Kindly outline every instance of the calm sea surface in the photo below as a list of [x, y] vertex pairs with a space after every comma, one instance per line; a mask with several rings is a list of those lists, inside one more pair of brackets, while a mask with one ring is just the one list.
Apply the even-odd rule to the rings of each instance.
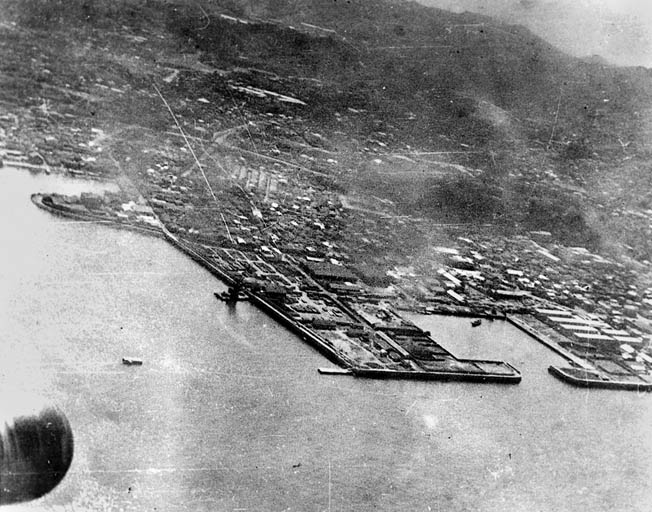
[[[473, 329], [466, 318], [412, 317], [458, 356], [506, 359], [523, 372], [523, 382], [516, 386], [426, 382], [366, 381], [344, 376], [319, 376], [317, 368], [331, 363], [259, 311], [244, 303], [231, 310], [212, 296], [225, 286], [163, 240], [92, 224], [67, 221], [35, 208], [28, 197], [38, 191], [74, 192], [102, 189], [101, 185], [0, 168], [0, 387], [36, 393], [61, 406], [72, 424], [76, 441], [73, 466], [62, 484], [44, 499], [7, 510], [290, 511], [649, 511], [652, 503], [652, 395], [576, 389], [555, 380], [546, 369], [559, 358], [509, 325], [493, 321]], [[144, 359], [143, 367], [125, 367], [119, 363], [126, 354]]]

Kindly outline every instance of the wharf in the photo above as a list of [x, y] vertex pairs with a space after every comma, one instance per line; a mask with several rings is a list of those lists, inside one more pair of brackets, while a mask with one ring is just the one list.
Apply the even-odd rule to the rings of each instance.
[[[350, 373], [357, 377], [372, 378], [382, 378], [457, 381], [514, 384], [520, 382], [521, 378], [520, 372], [507, 363], [496, 361], [470, 361], [458, 359], [448, 353], [447, 362], [436, 369], [425, 369], [413, 365], [413, 369], [373, 368], [358, 363], [317, 333], [286, 315], [268, 299], [260, 294], [249, 291], [242, 292], [250, 302], [271, 316], [318, 350], [327, 358], [341, 367], [343, 373]], [[33, 203], [39, 207], [52, 213], [79, 220], [97, 222], [104, 225], [148, 233], [162, 237], [202, 266], [219, 279], [231, 287], [236, 283], [235, 279], [203, 256], [164, 227], [158, 229], [138, 226], [113, 220], [87, 213], [73, 212], [48, 204], [42, 200], [46, 195], [34, 193], [31, 197]], [[462, 368], [456, 363], [466, 364], [469, 368]]]
[[[401, 379], [424, 380], [451, 381], [463, 381], [481, 383], [518, 384], [521, 380], [521, 374], [513, 367], [507, 363], [502, 363], [512, 370], [512, 374], [492, 373], [478, 373], [459, 371], [406, 371], [385, 369], [365, 368], [352, 368], [352, 373], [357, 377], [384, 379]], [[490, 363], [498, 363], [491, 360]]]
[[[337, 364], [345, 371], [350, 371], [355, 377], [390, 379], [403, 379], [461, 381], [492, 383], [515, 384], [521, 381], [521, 374], [513, 367], [507, 363], [492, 361], [472, 361], [502, 367], [502, 371], [481, 371], [473, 372], [461, 370], [431, 370], [402, 370], [362, 367], [353, 360], [338, 350], [329, 342], [311, 330], [287, 316], [269, 300], [251, 291], [246, 291], [250, 303], [256, 306], [293, 332], [316, 349], [331, 361]], [[224, 272], [164, 228], [163, 232], [166, 239], [175, 246], [228, 285], [233, 285], [236, 281]], [[460, 362], [473, 362], [463, 360], [451, 359]]]
[[47, 194], [31, 194], [31, 200], [36, 206], [53, 214], [69, 218], [80, 221], [91, 222], [111, 227], [119, 228], [155, 236], [162, 237], [163, 231], [154, 227], [140, 226], [130, 223], [117, 221], [89, 213], [79, 213], [55, 207], [44, 202], [43, 200]]
[[580, 387], [624, 390], [643, 391], [649, 392], [652, 391], [652, 383], [636, 377], [640, 380], [618, 381], [604, 378], [597, 372], [583, 369], [573, 368], [562, 368], [555, 366], [550, 366], [548, 370], [551, 374], [572, 385]]
[[319, 367], [318, 370], [319, 373], [325, 375], [351, 375], [352, 371], [350, 369], [338, 368], [331, 368]]
[[556, 352], [570, 362], [572, 366], [564, 368], [552, 365], [548, 369], [550, 374], [567, 383], [578, 387], [643, 391], [652, 391], [652, 383], [644, 378], [634, 373], [624, 375], [614, 376], [603, 372], [587, 361], [569, 352], [535, 328], [528, 324], [526, 320], [515, 315], [509, 315], [508, 321]]
[[314, 346], [328, 358], [351, 372], [356, 377], [383, 379], [397, 379], [459, 381], [512, 384], [518, 384], [521, 380], [521, 374], [513, 367], [507, 363], [495, 361], [477, 361], [455, 360], [461, 362], [472, 362], [487, 363], [491, 365], [502, 365], [506, 368], [506, 372], [489, 372], [451, 371], [401, 370], [363, 367], [339, 352], [327, 341], [308, 329], [288, 317], [267, 301], [255, 294], [250, 293], [250, 302], [254, 303], [264, 311], [297, 334], [304, 340]]
[[250, 302], [257, 306], [296, 334], [302, 339], [314, 347], [330, 360], [344, 368], [353, 370], [355, 367], [355, 362], [350, 359], [339, 352], [328, 342], [310, 330], [285, 315], [277, 308], [261, 297], [253, 293], [250, 293]]

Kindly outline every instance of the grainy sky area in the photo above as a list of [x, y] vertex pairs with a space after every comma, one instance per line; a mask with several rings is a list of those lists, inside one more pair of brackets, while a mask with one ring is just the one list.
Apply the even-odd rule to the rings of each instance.
[[573, 55], [580, 56], [600, 55], [612, 63], [620, 65], [640, 65], [652, 68], [652, 0], [417, 0], [423, 4], [458, 12], [468, 11], [488, 15], [509, 23], [522, 24], [557, 47]]

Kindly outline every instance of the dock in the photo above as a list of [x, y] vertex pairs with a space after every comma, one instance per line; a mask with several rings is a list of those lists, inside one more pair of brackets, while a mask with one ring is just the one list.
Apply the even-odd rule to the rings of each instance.
[[[249, 302], [269, 315], [316, 349], [331, 361], [356, 377], [383, 379], [397, 379], [459, 381], [507, 384], [517, 384], [523, 379], [519, 371], [508, 363], [497, 361], [476, 361], [457, 359], [450, 353], [444, 363], [437, 369], [406, 370], [385, 368], [371, 368], [362, 366], [339, 350], [331, 343], [308, 327], [289, 317], [270, 300], [257, 292], [248, 291]], [[229, 286], [234, 286], [235, 280], [177, 237], [163, 229], [164, 236], [172, 244]], [[460, 365], [466, 365], [470, 370], [455, 367]]]
[[319, 373], [325, 375], [352, 375], [352, 371], [350, 369], [342, 368], [331, 368], [319, 367], [318, 370]]
[[[517, 369], [507, 363], [499, 361], [464, 360], [455, 357], [432, 340], [433, 344], [438, 346], [438, 354], [444, 358], [420, 358], [409, 352], [392, 338], [388, 333], [374, 329], [374, 333], [404, 361], [387, 368], [376, 363], [370, 364], [357, 360], [318, 331], [303, 323], [297, 321], [283, 309], [282, 305], [266, 295], [257, 291], [238, 292], [238, 301], [242, 293], [249, 302], [260, 309], [285, 326], [341, 368], [337, 370], [322, 368], [319, 373], [334, 375], [351, 374], [357, 377], [372, 378], [380, 378], [483, 382], [490, 383], [515, 384], [521, 381], [521, 374]], [[147, 229], [147, 231], [164, 238], [234, 290], [240, 286], [241, 277], [232, 275], [212, 262], [190, 243], [161, 226], [161, 229]], [[146, 230], [139, 226], [96, 217], [91, 214], [71, 212], [44, 202], [44, 194], [33, 194], [31, 199], [39, 207], [54, 213], [81, 220], [93, 220], [109, 226], [139, 230]], [[218, 299], [234, 302], [233, 292], [214, 293]], [[136, 358], [124, 357], [121, 362], [126, 365], [142, 365], [142, 361]], [[348, 311], [345, 305], [331, 296], [331, 299], [344, 311]], [[422, 336], [429, 337], [429, 333], [425, 333], [414, 327]]]
[[555, 366], [551, 366], [547, 369], [551, 374], [563, 381], [575, 386], [589, 388], [627, 390], [643, 392], [648, 392], [652, 391], [652, 383], [637, 377], [638, 380], [614, 380], [606, 378], [597, 372], [584, 369], [574, 368], [562, 368]]

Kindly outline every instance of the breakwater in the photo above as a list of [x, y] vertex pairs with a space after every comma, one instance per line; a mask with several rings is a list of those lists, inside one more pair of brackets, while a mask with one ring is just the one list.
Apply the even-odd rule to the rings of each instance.
[[75, 212], [43, 202], [46, 195], [42, 194], [31, 194], [31, 200], [36, 206], [53, 214], [75, 220], [100, 224], [109, 227], [119, 228], [159, 237], [164, 237], [163, 231], [154, 227], [137, 225], [127, 222], [120, 222], [116, 220], [87, 213]]
[[639, 378], [628, 380], [613, 380], [606, 378], [598, 372], [575, 368], [562, 368], [552, 365], [547, 370], [553, 375], [563, 381], [578, 387], [625, 390], [645, 392], [652, 392], [652, 383], [642, 380]]

